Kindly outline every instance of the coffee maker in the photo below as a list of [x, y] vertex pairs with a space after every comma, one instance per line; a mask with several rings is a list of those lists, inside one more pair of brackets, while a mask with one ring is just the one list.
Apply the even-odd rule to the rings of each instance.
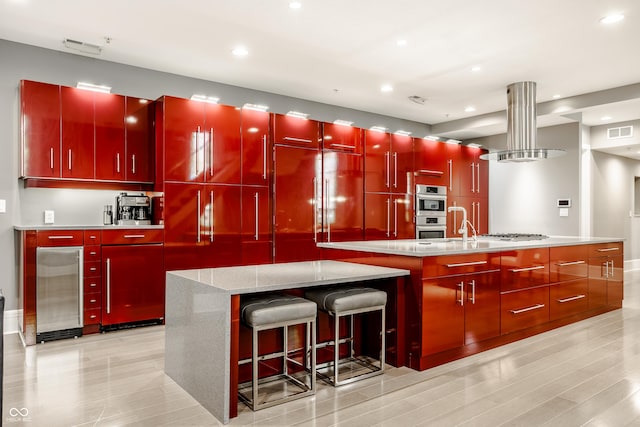
[[122, 193], [116, 197], [116, 214], [115, 225], [147, 225], [151, 224], [151, 198], [142, 194], [137, 195], [133, 194]]

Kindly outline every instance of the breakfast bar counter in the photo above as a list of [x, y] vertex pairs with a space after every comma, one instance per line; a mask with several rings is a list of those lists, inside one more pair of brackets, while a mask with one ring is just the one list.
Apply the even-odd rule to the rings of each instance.
[[[403, 277], [409, 274], [409, 270], [328, 260], [275, 264], [175, 271], [167, 273], [166, 289], [165, 342], [165, 372], [222, 422], [226, 423], [237, 414], [238, 365], [240, 341], [240, 320], [239, 311], [241, 295], [278, 291], [295, 292], [307, 287], [360, 283], [369, 286], [373, 283], [384, 283], [391, 288], [403, 289]], [[403, 300], [393, 295], [389, 298], [395, 306], [390, 312], [403, 322]], [[397, 330], [402, 330], [404, 325], [392, 320]]]

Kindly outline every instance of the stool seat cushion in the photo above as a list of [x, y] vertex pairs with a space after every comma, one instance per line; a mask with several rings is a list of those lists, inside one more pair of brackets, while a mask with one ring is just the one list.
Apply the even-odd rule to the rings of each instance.
[[387, 297], [386, 292], [372, 288], [358, 287], [336, 287], [334, 288], [312, 290], [305, 292], [305, 297], [317, 304], [319, 309], [329, 312], [338, 314], [347, 311], [382, 306], [386, 305]]
[[249, 298], [241, 303], [241, 318], [245, 324], [253, 327], [271, 324], [285, 323], [299, 320], [303, 323], [307, 319], [316, 317], [317, 307], [315, 303], [300, 297], [281, 294], [268, 294]]

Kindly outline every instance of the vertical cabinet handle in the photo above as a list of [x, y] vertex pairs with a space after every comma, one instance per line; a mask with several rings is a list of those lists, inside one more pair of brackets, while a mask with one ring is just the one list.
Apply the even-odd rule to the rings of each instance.
[[459, 306], [464, 306], [464, 282], [462, 281], [456, 285], [459, 289], [460, 293], [460, 299], [457, 300], [457, 302], [461, 305]]
[[609, 263], [608, 261], [604, 263], [603, 264], [605, 268], [605, 272], [604, 277], [607, 278], [609, 277]]
[[120, 171], [120, 154], [118, 153], [116, 153], [116, 171], [119, 175]]
[[449, 191], [453, 191], [453, 166], [451, 158], [447, 163], [448, 163], [449, 181]]
[[480, 193], [480, 162], [476, 163], [477, 180], [476, 189], [476, 193]]
[[390, 186], [390, 152], [385, 152], [385, 185], [388, 189]]
[[326, 219], [327, 225], [327, 241], [331, 243], [331, 224], [329, 218], [329, 183], [330, 185], [329, 179], [325, 179], [325, 201], [324, 203], [325, 207], [325, 211], [324, 218]]
[[475, 187], [475, 164], [473, 163], [470, 164], [471, 170], [471, 192], [474, 193], [476, 192]]
[[134, 154], [132, 154], [132, 174], [136, 174], [136, 155]]
[[[453, 213], [453, 235], [458, 234], [457, 223], [457, 211], [454, 210]], [[454, 201], [453, 204], [454, 207], [457, 206], [457, 202]]]
[[387, 198], [386, 202], [387, 206], [387, 213], [386, 236], [389, 237], [390, 237], [390, 213], [391, 215], [390, 206], [390, 198]]
[[195, 158], [195, 171], [196, 175], [200, 173], [198, 162], [198, 153], [200, 150], [199, 148], [201, 136], [201, 127], [197, 126], [196, 134], [195, 149], [195, 154], [194, 152]]
[[50, 147], [50, 167], [52, 171], [54, 168], [54, 151], [53, 147]]
[[210, 127], [210, 142], [211, 140], [210, 147], [210, 176], [213, 177], [214, 175], [214, 129]]
[[201, 198], [201, 194], [199, 190], [197, 193], [196, 201], [197, 207], [196, 211], [197, 227], [196, 226], [197, 233], [196, 242], [199, 243], [201, 242], [201, 233], [200, 216]]
[[71, 171], [72, 169], [72, 151], [70, 148], [68, 151], [68, 170]]
[[394, 199], [394, 237], [397, 237], [398, 235], [398, 198]]
[[318, 207], [317, 198], [318, 194], [317, 189], [317, 179], [315, 176], [313, 179], [313, 210], [312, 208], [313, 216], [314, 238], [314, 242], [317, 242], [317, 213]]
[[476, 283], [474, 278], [470, 283], [472, 289], [472, 293], [471, 300], [472, 304], [475, 304], [476, 300]]
[[267, 180], [267, 136], [265, 133], [263, 136], [263, 180]]
[[210, 191], [210, 238], [210, 242], [214, 242], [214, 191]]
[[257, 191], [254, 195], [255, 201], [255, 231], [254, 238], [257, 242], [259, 239], [259, 229], [258, 231], [259, 222], [258, 217], [259, 219], [259, 194]]
[[609, 261], [611, 265], [611, 266], [610, 276], [607, 277], [611, 277], [613, 278], [615, 274], [614, 273], [614, 261], [612, 260]]
[[476, 228], [476, 234], [482, 234], [480, 224], [481, 226], [481, 215], [480, 202], [476, 202], [477, 216], [477, 222], [475, 226]]
[[397, 188], [398, 178], [398, 167], [397, 152], [395, 152], [393, 153], [394, 163], [394, 188]]
[[110, 283], [111, 281], [111, 277], [110, 260], [108, 257], [106, 260], [106, 293], [107, 291], [106, 300], [106, 310], [107, 314], [110, 314], [111, 310], [111, 295], [110, 291], [111, 287]]

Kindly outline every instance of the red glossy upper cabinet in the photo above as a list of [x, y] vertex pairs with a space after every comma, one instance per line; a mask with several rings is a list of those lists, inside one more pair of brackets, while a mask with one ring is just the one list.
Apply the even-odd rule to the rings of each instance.
[[391, 134], [390, 172], [390, 183], [391, 191], [395, 193], [414, 193], [412, 177], [414, 173], [413, 160], [413, 140], [410, 136], [397, 134]]
[[153, 105], [151, 101], [134, 97], [126, 97], [125, 125], [126, 141], [125, 179], [130, 182], [150, 183], [154, 181], [154, 171], [153, 162], [154, 156], [153, 137], [153, 121], [152, 117]]
[[242, 184], [253, 185], [268, 185], [271, 167], [271, 163], [269, 154], [269, 113], [246, 108], [243, 108], [241, 114], [242, 161]]
[[76, 179], [95, 179], [94, 169], [95, 147], [94, 142], [95, 135], [94, 122], [94, 98], [95, 92], [63, 86], [61, 90], [62, 155], [62, 177]]
[[60, 164], [61, 160], [60, 117], [60, 86], [23, 80], [20, 86], [21, 108], [21, 160], [21, 177], [32, 177], [59, 178], [61, 174]]
[[205, 121], [203, 130], [204, 146], [204, 159], [205, 181], [213, 183], [241, 184], [241, 158], [242, 154], [241, 145], [240, 124], [241, 110], [235, 107], [207, 103], [203, 103], [205, 107]]
[[113, 94], [94, 93], [95, 150], [95, 155], [96, 180], [125, 181], [126, 170], [125, 161], [126, 157], [125, 148], [125, 97]]
[[424, 138], [414, 138], [414, 163], [416, 184], [433, 185], [439, 185], [449, 187], [449, 151], [446, 143], [440, 141]]
[[294, 116], [278, 114], [272, 114], [272, 124], [273, 140], [274, 144], [280, 144], [293, 145], [305, 147], [315, 148], [319, 147], [320, 138], [319, 123], [316, 121]]
[[163, 113], [162, 117], [164, 144], [164, 180], [182, 182], [204, 182], [204, 164], [206, 152], [204, 141], [204, 103], [178, 98], [165, 96], [162, 100]]
[[390, 192], [390, 154], [390, 133], [371, 130], [364, 130], [365, 158], [365, 164], [364, 168], [365, 178], [365, 192]]
[[323, 148], [326, 149], [361, 154], [363, 146], [362, 141], [362, 129], [346, 125], [330, 123], [323, 123]]
[[271, 222], [270, 191], [269, 187], [261, 186], [242, 186], [242, 263], [246, 265], [271, 263], [272, 255], [272, 231]]

